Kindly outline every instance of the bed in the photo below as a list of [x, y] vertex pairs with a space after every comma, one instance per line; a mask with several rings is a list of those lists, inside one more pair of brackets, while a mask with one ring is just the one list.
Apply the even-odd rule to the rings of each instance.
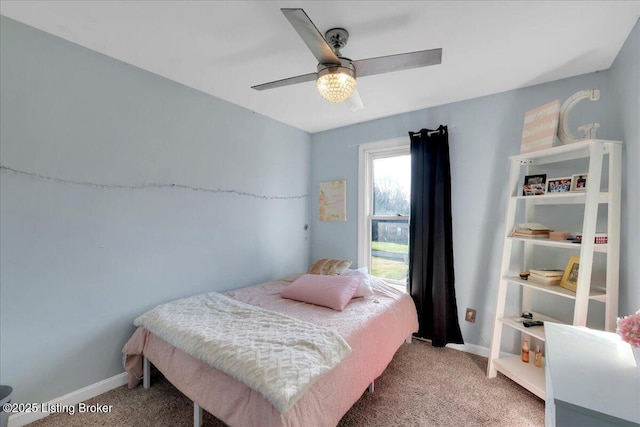
[[297, 275], [286, 278], [228, 292], [225, 295], [235, 300], [336, 331], [350, 345], [351, 351], [337, 366], [318, 378], [286, 412], [282, 413], [260, 393], [225, 373], [175, 347], [143, 327], [139, 327], [123, 348], [126, 369], [129, 375], [129, 387], [136, 387], [145, 372], [145, 388], [149, 383], [148, 361], [152, 364], [179, 390], [194, 402], [194, 425], [200, 425], [202, 408], [230, 426], [335, 426], [343, 416], [368, 388], [373, 391], [373, 380], [381, 375], [398, 349], [418, 328], [415, 306], [409, 295], [381, 281], [370, 281], [371, 295], [351, 299], [342, 311], [281, 297], [280, 293], [296, 280]]

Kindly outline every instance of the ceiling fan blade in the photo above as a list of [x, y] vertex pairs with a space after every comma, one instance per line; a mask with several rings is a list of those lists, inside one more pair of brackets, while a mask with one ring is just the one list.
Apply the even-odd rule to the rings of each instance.
[[442, 57], [442, 48], [386, 56], [354, 61], [352, 62], [356, 70], [356, 76], [360, 77], [409, 69], [440, 64]]
[[317, 79], [317, 73], [311, 73], [288, 78], [275, 81], [258, 85], [252, 86], [251, 88], [259, 91], [269, 89], [290, 85], [309, 81], [313, 81]]
[[303, 9], [297, 8], [282, 8], [282, 12], [300, 36], [316, 58], [320, 64], [340, 64], [340, 61], [329, 45], [310, 19]]
[[349, 109], [353, 112], [356, 112], [361, 110], [364, 109], [364, 105], [357, 89], [356, 88], [351, 96], [351, 97], [344, 101]]

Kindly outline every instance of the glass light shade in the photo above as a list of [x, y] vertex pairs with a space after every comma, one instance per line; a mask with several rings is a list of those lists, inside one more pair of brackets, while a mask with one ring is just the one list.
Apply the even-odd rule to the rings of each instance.
[[325, 72], [320, 73], [316, 81], [318, 90], [325, 99], [331, 102], [342, 102], [351, 97], [356, 87], [356, 81], [354, 77], [347, 72], [351, 70], [338, 69], [336, 70], [325, 70]]

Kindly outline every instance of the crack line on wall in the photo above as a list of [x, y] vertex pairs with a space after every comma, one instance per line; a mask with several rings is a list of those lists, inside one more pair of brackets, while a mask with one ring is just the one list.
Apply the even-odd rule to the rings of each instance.
[[292, 196], [271, 196], [255, 194], [236, 190], [220, 189], [215, 189], [191, 186], [183, 184], [163, 183], [151, 183], [135, 185], [109, 184], [102, 184], [86, 181], [78, 181], [59, 178], [43, 175], [36, 173], [15, 169], [4, 165], [0, 165], [0, 169], [4, 172], [10, 172], [16, 174], [33, 177], [44, 180], [76, 185], [87, 186], [102, 189], [114, 189], [131, 190], [152, 189], [173, 188], [210, 193], [224, 193], [233, 194], [260, 199], [272, 199], [279, 200], [302, 199], [306, 198], [307, 194]]

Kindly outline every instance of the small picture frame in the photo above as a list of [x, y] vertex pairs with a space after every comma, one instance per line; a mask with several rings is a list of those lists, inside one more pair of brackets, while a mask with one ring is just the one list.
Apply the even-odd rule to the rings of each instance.
[[529, 175], [525, 176], [523, 187], [523, 196], [527, 196], [544, 195], [546, 191], [546, 174], [539, 174], [537, 175]]
[[588, 175], [586, 174], [574, 174], [576, 175], [572, 175], [572, 180], [571, 191], [579, 192], [584, 191], [586, 191], [587, 185], [587, 179]]
[[574, 177], [570, 176], [568, 177], [550, 178], [547, 183], [547, 193], [559, 193], [570, 192], [572, 186], [573, 178]]
[[577, 288], [578, 275], [579, 271], [579, 257], [575, 256], [572, 256], [569, 261], [566, 267], [562, 278], [560, 284], [560, 286], [573, 292], [576, 292]]

